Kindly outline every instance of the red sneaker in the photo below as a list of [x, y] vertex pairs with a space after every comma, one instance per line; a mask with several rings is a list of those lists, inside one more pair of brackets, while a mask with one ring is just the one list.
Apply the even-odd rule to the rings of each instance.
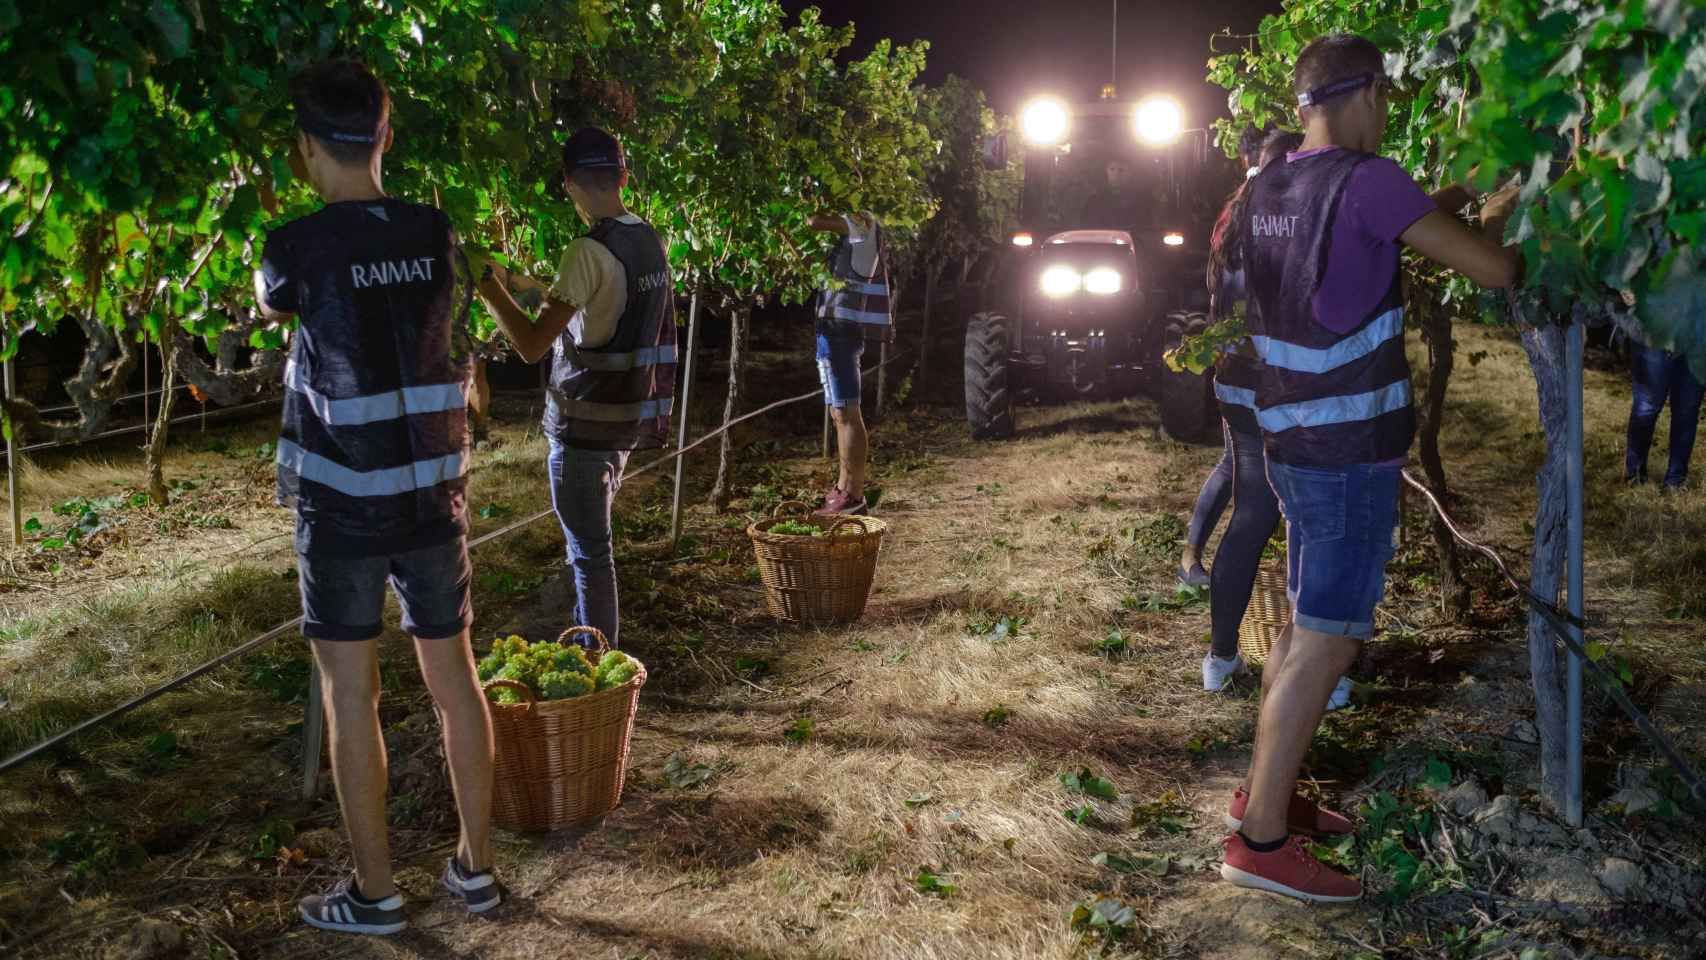
[[[1289, 831], [1316, 836], [1349, 834], [1354, 832], [1354, 826], [1346, 817], [1315, 804], [1299, 793], [1294, 793], [1287, 809], [1287, 827]], [[1235, 831], [1240, 830], [1249, 798], [1247, 789], [1241, 786], [1235, 790], [1224, 819], [1229, 828]]]
[[863, 497], [856, 498], [851, 494], [836, 487], [831, 487], [825, 496], [823, 504], [811, 514], [814, 518], [827, 519], [842, 515], [865, 515], [868, 509], [867, 503]]
[[1224, 855], [1221, 871], [1221, 878], [1237, 886], [1273, 892], [1305, 901], [1325, 903], [1355, 901], [1362, 896], [1362, 886], [1359, 881], [1321, 863], [1307, 848], [1307, 842], [1302, 836], [1292, 835], [1280, 849], [1260, 854], [1249, 848], [1237, 832], [1223, 840]]

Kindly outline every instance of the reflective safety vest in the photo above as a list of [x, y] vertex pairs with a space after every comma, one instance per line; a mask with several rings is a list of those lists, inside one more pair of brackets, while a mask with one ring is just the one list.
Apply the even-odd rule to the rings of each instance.
[[595, 225], [588, 238], [605, 246], [622, 266], [626, 276], [626, 305], [610, 342], [595, 348], [577, 347], [567, 329], [555, 343], [543, 429], [567, 447], [597, 450], [627, 450], [655, 448], [668, 444], [677, 358], [673, 278], [657, 234], [649, 224], [606, 218]]
[[1242, 230], [1248, 287], [1247, 319], [1253, 345], [1262, 362], [1256, 416], [1273, 460], [1301, 466], [1335, 466], [1389, 462], [1406, 456], [1415, 432], [1409, 366], [1404, 347], [1403, 311], [1397, 272], [1382, 299], [1358, 327], [1342, 335], [1315, 321], [1312, 301], [1325, 273], [1338, 203], [1355, 168], [1373, 156], [1344, 149], [1268, 166], [1252, 181]]
[[855, 244], [850, 235], [843, 237], [830, 256], [830, 271], [839, 284], [839, 289], [826, 288], [819, 293], [816, 328], [818, 333], [835, 334], [858, 331], [871, 339], [892, 340], [893, 326], [887, 265], [886, 239], [880, 223], [873, 221], [869, 242], [877, 246], [872, 272], [868, 275], [860, 273], [854, 263]]
[[387, 198], [369, 203], [339, 203], [273, 231], [268, 248], [293, 251], [290, 278], [300, 318], [285, 370], [282, 422], [276, 449], [278, 502], [298, 510], [297, 547], [304, 553], [388, 554], [431, 546], [467, 532], [466, 478], [470, 442], [466, 412], [473, 360], [465, 330], [473, 290], [465, 260], [453, 244], [449, 221], [435, 208]]

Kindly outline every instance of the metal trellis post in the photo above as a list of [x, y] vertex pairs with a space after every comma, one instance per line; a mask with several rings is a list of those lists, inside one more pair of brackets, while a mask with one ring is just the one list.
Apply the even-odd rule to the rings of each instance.
[[[679, 419], [678, 450], [686, 446], [689, 426], [689, 403], [694, 371], [694, 357], [698, 327], [697, 317], [699, 306], [699, 295], [695, 291], [690, 302], [687, 338], [680, 401], [675, 413]], [[671, 520], [671, 552], [675, 551], [679, 544], [686, 457], [678, 457], [674, 463], [675, 471]]]
[[[19, 495], [15, 443], [12, 430], [7, 430], [6, 441], [7, 465], [7, 481], [10, 510], [12, 543], [16, 546], [22, 545], [21, 506]], [[6, 359], [3, 365], [4, 394], [8, 406], [14, 394], [13, 365], [12, 360]]]
[[[1578, 319], [1567, 328], [1565, 335], [1565, 385], [1567, 412], [1566, 439], [1567, 569], [1568, 611], [1579, 624], [1583, 611], [1584, 520], [1583, 516], [1584, 448], [1583, 432], [1584, 342], [1583, 324]], [[1567, 653], [1566, 721], [1565, 820], [1571, 827], [1580, 827], [1583, 821], [1582, 660], [1573, 650]], [[1573, 624], [1568, 629], [1579, 647], [1583, 641], [1583, 627]]]

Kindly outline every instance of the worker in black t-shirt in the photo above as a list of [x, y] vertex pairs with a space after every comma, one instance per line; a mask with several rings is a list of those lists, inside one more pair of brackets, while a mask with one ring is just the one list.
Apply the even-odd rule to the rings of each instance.
[[448, 219], [438, 209], [387, 197], [381, 186], [382, 156], [392, 143], [387, 94], [378, 79], [357, 62], [333, 61], [305, 68], [290, 85], [297, 125], [291, 164], [326, 203], [319, 211], [270, 230], [255, 281], [260, 310], [273, 320], [295, 316], [277, 458], [279, 503], [294, 507], [303, 626], [322, 676], [334, 779], [355, 862], [353, 876], [299, 902], [300, 915], [312, 926], [346, 932], [388, 935], [406, 927], [402, 898], [393, 882], [386, 831], [386, 754], [379, 721], [377, 647], [388, 580], [401, 600], [403, 628], [414, 636], [417, 657], [443, 725], [445, 749], [462, 830], [443, 877], [444, 886], [474, 913], [498, 904], [489, 839], [493, 770], [491, 721], [472, 657], [466, 477], [470, 447], [466, 411], [472, 357], [464, 336], [471, 284]]

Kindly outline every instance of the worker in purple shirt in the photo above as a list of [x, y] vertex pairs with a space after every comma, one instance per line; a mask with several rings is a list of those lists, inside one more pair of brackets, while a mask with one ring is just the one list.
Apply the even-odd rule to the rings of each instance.
[[1264, 671], [1263, 699], [1249, 775], [1230, 801], [1222, 876], [1231, 882], [1311, 901], [1345, 901], [1361, 897], [1361, 883], [1317, 861], [1301, 834], [1348, 833], [1350, 822], [1295, 792], [1301, 763], [1334, 688], [1373, 631], [1373, 612], [1383, 593], [1385, 564], [1391, 556], [1400, 473], [1415, 431], [1398, 270], [1402, 245], [1489, 288], [1514, 284], [1521, 264], [1518, 253], [1499, 244], [1517, 192], [1504, 190], [1481, 210], [1482, 231], [1472, 230], [1450, 214], [1472, 201], [1468, 191], [1452, 187], [1430, 198], [1396, 163], [1375, 156], [1387, 125], [1390, 87], [1380, 50], [1362, 37], [1340, 34], [1317, 38], [1300, 53], [1293, 74], [1305, 142], [1282, 163], [1268, 164], [1251, 182], [1232, 221], [1242, 245], [1247, 287], [1247, 328], [1263, 369], [1256, 388], [1256, 416], [1266, 447], [1269, 479], [1287, 522], [1290, 623], [1275, 643]]

